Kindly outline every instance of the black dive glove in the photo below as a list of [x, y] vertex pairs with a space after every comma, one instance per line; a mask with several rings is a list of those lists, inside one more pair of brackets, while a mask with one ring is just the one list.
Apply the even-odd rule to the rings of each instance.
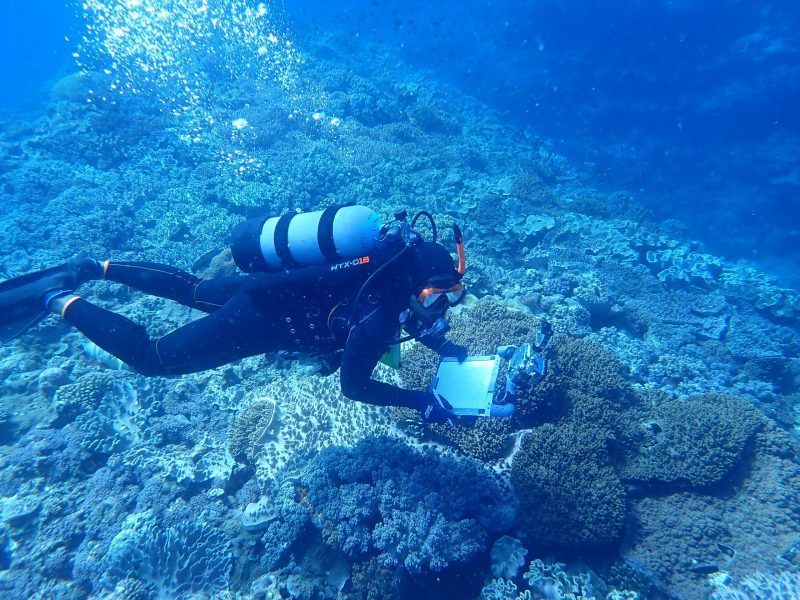
[[437, 350], [438, 354], [443, 357], [455, 357], [459, 362], [463, 362], [468, 356], [468, 349], [464, 346], [455, 343], [447, 339]]
[[452, 411], [453, 407], [446, 399], [439, 397], [438, 399], [432, 392], [423, 392], [419, 391], [414, 393], [415, 404], [414, 408], [419, 411], [421, 416], [426, 423], [451, 423], [456, 416]]

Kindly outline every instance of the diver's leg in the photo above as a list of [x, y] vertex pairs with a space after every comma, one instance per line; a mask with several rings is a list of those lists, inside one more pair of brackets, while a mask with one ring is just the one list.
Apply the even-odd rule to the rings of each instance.
[[261, 309], [254, 304], [248, 294], [238, 294], [223, 306], [211, 314], [179, 328], [158, 339], [151, 339], [144, 328], [122, 316], [94, 305], [75, 295], [56, 298], [51, 303], [51, 310], [58, 313], [101, 348], [117, 357], [143, 375], [175, 375], [211, 369], [242, 358], [274, 350], [271, 320]]
[[204, 280], [172, 266], [146, 262], [120, 262], [104, 261], [103, 266], [104, 279], [123, 284], [148, 294], [173, 300], [190, 307], [206, 312], [213, 312], [226, 303], [239, 289], [244, 278], [236, 276]]

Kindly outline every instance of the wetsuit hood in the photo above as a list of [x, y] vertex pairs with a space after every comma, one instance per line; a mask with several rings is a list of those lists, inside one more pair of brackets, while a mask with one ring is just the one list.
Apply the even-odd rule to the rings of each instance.
[[409, 274], [416, 289], [421, 289], [428, 283], [432, 281], [444, 281], [451, 280], [453, 284], [457, 283], [464, 277], [457, 269], [454, 261], [449, 251], [442, 245], [438, 243], [425, 241], [418, 244], [410, 251], [409, 266]]

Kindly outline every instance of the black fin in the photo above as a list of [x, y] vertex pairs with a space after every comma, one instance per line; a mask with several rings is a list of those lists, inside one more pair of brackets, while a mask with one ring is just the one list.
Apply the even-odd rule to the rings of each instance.
[[48, 314], [42, 303], [42, 298], [47, 291], [58, 288], [60, 282], [64, 281], [64, 266], [59, 266], [9, 279], [0, 283], [0, 342], [5, 343], [14, 339], [38, 323]]

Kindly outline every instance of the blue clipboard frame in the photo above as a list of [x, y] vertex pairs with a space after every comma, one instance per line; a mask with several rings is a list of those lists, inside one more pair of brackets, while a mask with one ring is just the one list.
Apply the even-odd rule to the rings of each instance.
[[496, 355], [468, 357], [462, 363], [453, 357], [445, 357], [441, 360], [435, 377], [432, 383], [432, 391], [436, 396], [445, 398], [453, 407], [453, 413], [459, 416], [480, 416], [489, 417], [496, 388], [496, 384], [499, 371], [500, 357]]

